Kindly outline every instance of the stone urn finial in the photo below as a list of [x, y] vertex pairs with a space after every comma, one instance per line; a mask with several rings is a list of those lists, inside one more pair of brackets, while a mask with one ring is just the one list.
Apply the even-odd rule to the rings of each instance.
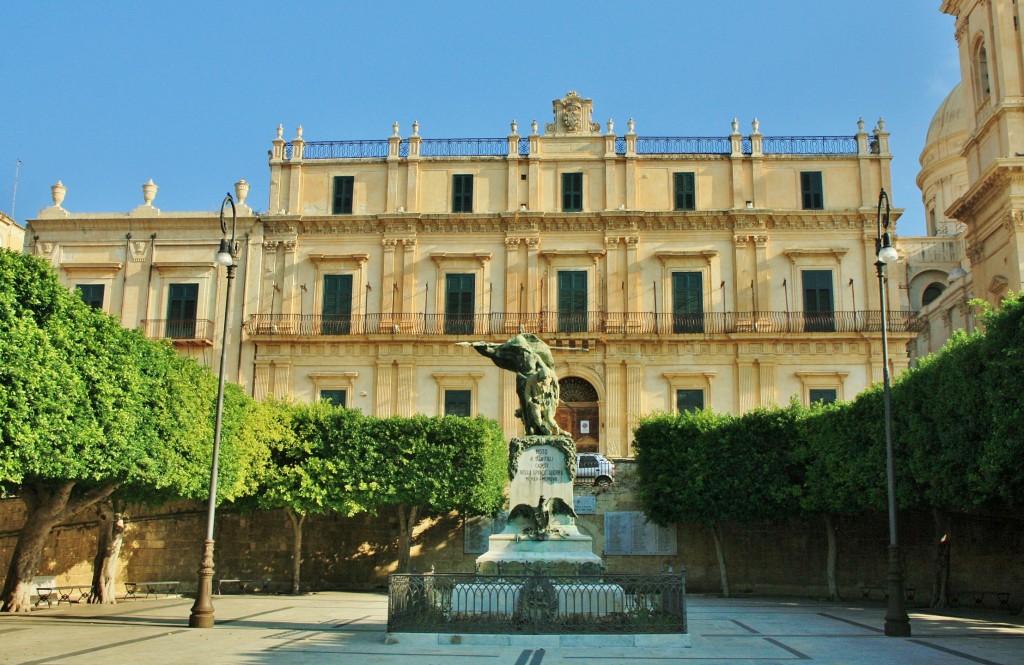
[[630, 118], [627, 123], [627, 125], [628, 133], [633, 134], [635, 133], [635, 122], [633, 118]]
[[150, 178], [144, 185], [142, 185], [144, 201], [144, 205], [151, 206], [158, 190], [158, 186]]
[[66, 188], [59, 179], [55, 185], [51, 186], [51, 194], [54, 207], [61, 207], [66, 195]]
[[734, 118], [731, 123], [732, 134], [736, 134], [740, 133], [738, 129], [739, 125], [738, 119], [734, 117]]
[[886, 121], [882, 118], [880, 117], [877, 124], [877, 127], [879, 131], [883, 132], [885, 131]]
[[538, 134], [538, 129], [539, 125], [537, 120], [533, 120], [531, 124], [531, 128], [533, 136]]
[[399, 136], [399, 124], [396, 120], [392, 125], [393, 132], [392, 136], [397, 137]]
[[419, 126], [418, 120], [414, 120], [413, 125], [412, 123], [413, 132], [413, 136], [415, 137], [419, 137], [419, 130], [420, 124]]
[[865, 123], [862, 117], [860, 117], [857, 122], [858, 132], [859, 133], [863, 133], [865, 125]]
[[758, 118], [755, 117], [751, 123], [752, 127], [752, 133], [754, 134], [758, 134], [760, 133], [759, 128], [759, 122]]
[[511, 126], [511, 132], [512, 134], [516, 134], [518, 129], [518, 125], [516, 120], [514, 119], [511, 123], [510, 128]]
[[297, 130], [296, 129], [297, 137], [296, 135], [297, 140], [302, 140], [303, 138], [303, 127], [302, 125], [298, 125]]
[[614, 132], [614, 123], [613, 119], [610, 118], [607, 122], [607, 133], [609, 134], [613, 134]]
[[234, 187], [236, 196], [236, 201], [238, 206], [242, 206], [248, 194], [250, 186], [243, 177], [242, 179], [235, 183]]
[[276, 129], [277, 139], [282, 140], [283, 140], [283, 133], [284, 131], [283, 124], [279, 124]]

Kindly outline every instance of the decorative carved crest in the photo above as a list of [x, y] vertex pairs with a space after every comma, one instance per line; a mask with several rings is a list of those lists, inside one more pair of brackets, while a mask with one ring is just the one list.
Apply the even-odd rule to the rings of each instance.
[[568, 134], [583, 135], [601, 134], [599, 124], [591, 121], [593, 103], [591, 99], [582, 99], [576, 91], [569, 91], [565, 97], [553, 101], [554, 122], [546, 124], [546, 133], [550, 135], [564, 135]]

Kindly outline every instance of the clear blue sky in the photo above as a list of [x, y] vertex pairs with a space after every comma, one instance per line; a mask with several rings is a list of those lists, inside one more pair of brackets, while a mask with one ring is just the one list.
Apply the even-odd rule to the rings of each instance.
[[306, 141], [386, 138], [396, 119], [406, 137], [415, 118], [426, 138], [505, 136], [514, 117], [525, 135], [530, 120], [550, 121], [551, 101], [572, 89], [594, 100], [595, 120], [614, 119], [620, 134], [631, 116], [640, 135], [725, 136], [734, 115], [746, 134], [755, 115], [765, 135], [852, 135], [861, 115], [870, 129], [881, 115], [892, 133], [893, 205], [907, 209], [898, 229], [902, 235], [924, 234], [923, 210], [915, 181], [926, 131], [935, 110], [960, 77], [951, 17], [938, 13], [939, 0], [682, 0], [654, 2], [414, 2], [142, 2], [13, 0], [0, 6], [0, 211], [11, 212], [16, 160], [22, 160], [14, 217], [21, 223], [51, 203], [49, 187], [59, 179], [69, 188], [64, 207], [74, 212], [125, 212], [142, 203], [141, 185], [150, 177], [161, 187], [154, 205], [168, 211], [214, 210], [240, 176], [252, 184], [248, 204], [264, 211], [268, 194], [267, 150], [280, 122], [290, 140], [301, 123]]

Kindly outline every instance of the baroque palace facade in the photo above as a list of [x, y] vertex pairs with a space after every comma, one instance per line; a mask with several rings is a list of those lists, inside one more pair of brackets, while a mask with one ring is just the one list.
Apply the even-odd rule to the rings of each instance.
[[[736, 413], [767, 405], [851, 398], [882, 376], [879, 297], [875, 268], [876, 207], [880, 188], [890, 189], [889, 135], [882, 121], [869, 133], [860, 121], [854, 134], [835, 137], [774, 137], [761, 135], [756, 119], [745, 136], [733, 120], [731, 135], [712, 138], [638, 137], [631, 119], [623, 136], [592, 121], [593, 102], [572, 92], [553, 102], [553, 122], [495, 139], [421, 139], [417, 122], [403, 139], [396, 124], [386, 140], [306, 142], [301, 129], [287, 142], [280, 127], [271, 145], [269, 212], [256, 214], [245, 203], [248, 184], [236, 183], [239, 236], [236, 283], [229, 309], [227, 378], [241, 383], [256, 397], [327, 398], [373, 415], [479, 414], [498, 419], [509, 436], [519, 433], [513, 377], [456, 342], [478, 339], [500, 342], [519, 332], [533, 332], [553, 346], [563, 399], [559, 423], [573, 434], [580, 449], [630, 457], [632, 427], [651, 411], [706, 407]], [[67, 190], [59, 183], [53, 189], [55, 206], [42, 210], [26, 232], [26, 250], [49, 258], [87, 301], [211, 364], [221, 351], [226, 278], [214, 260], [221, 234], [217, 213], [166, 213], [153, 206], [156, 184], [144, 184], [144, 204], [129, 213], [70, 213], [61, 206]], [[908, 365], [906, 349], [921, 324], [897, 278], [889, 280], [891, 368], [897, 373]]]

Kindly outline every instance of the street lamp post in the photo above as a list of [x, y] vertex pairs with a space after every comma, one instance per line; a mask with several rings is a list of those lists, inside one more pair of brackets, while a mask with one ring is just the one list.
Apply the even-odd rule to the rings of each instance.
[[887, 331], [888, 319], [885, 269], [886, 265], [897, 261], [898, 253], [891, 243], [891, 236], [888, 230], [890, 222], [890, 200], [884, 189], [880, 191], [877, 213], [876, 265], [879, 287], [881, 318], [881, 335], [883, 366], [884, 419], [886, 448], [889, 535], [887, 586], [888, 590], [888, 608], [885, 616], [884, 635], [898, 637], [910, 636], [911, 629], [905, 605], [902, 573], [899, 553], [895, 488], [895, 474], [893, 448], [890, 381]]
[[[220, 223], [223, 235], [215, 260], [217, 264], [227, 268], [227, 282], [225, 292], [225, 309], [219, 369], [219, 377], [207, 519], [207, 529], [199, 571], [199, 577], [196, 597], [189, 620], [189, 626], [196, 628], [208, 628], [214, 626], [214, 610], [212, 602], [212, 591], [214, 571], [214, 530], [219, 458], [225, 379], [225, 364], [229, 323], [230, 297], [236, 264], [234, 258], [236, 246], [235, 234], [237, 217], [234, 199], [229, 192], [222, 202], [220, 212]], [[227, 225], [224, 215], [226, 205], [231, 207], [231, 234], [229, 239]]]

